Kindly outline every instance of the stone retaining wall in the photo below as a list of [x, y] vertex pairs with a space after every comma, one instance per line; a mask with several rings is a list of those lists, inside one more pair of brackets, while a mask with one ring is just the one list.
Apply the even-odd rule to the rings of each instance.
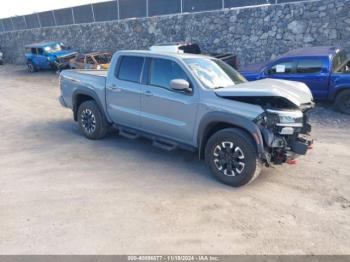
[[24, 45], [31, 43], [46, 40], [59, 40], [74, 49], [81, 51], [87, 51], [104, 50], [113, 52], [123, 49], [147, 49], [155, 43], [190, 41], [198, 43], [205, 52], [230, 52], [238, 54], [241, 64], [267, 60], [294, 48], [307, 46], [330, 45], [340, 45], [350, 49], [350, 0], [318, 0], [312, 1], [225, 10], [206, 12], [125, 20], [87, 24], [74, 25], [9, 32], [0, 34], [0, 44], [5, 54], [7, 62], [16, 63], [24, 63]]

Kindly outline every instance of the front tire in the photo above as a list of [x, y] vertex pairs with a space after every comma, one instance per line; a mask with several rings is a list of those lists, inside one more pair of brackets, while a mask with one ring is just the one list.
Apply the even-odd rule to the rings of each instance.
[[335, 104], [339, 111], [346, 114], [350, 114], [350, 90], [345, 90], [338, 94], [335, 101]]
[[28, 62], [27, 64], [28, 72], [33, 73], [39, 71], [37, 69], [32, 62]]
[[80, 129], [83, 135], [87, 138], [93, 140], [101, 139], [107, 134], [108, 130], [108, 123], [103, 114], [100, 110], [96, 102], [92, 100], [84, 101], [79, 107], [78, 112], [78, 121]]
[[234, 128], [228, 128], [217, 132], [211, 136], [207, 143], [205, 151], [205, 160], [214, 177], [224, 184], [234, 187], [239, 187], [251, 182], [259, 176], [261, 169], [260, 163], [257, 156], [257, 152], [252, 140], [244, 131]]

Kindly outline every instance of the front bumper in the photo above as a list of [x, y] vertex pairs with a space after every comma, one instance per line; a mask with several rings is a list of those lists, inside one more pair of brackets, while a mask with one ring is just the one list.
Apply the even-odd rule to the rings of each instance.
[[309, 124], [305, 129], [305, 130], [309, 131], [304, 133], [298, 132], [291, 135], [282, 135], [278, 133], [273, 132], [267, 129], [262, 129], [262, 134], [264, 141], [266, 155], [268, 155], [267, 165], [275, 164], [276, 165], [282, 164], [294, 159], [302, 155], [306, 155], [308, 151], [313, 143], [313, 140], [310, 134], [311, 128]]
[[292, 141], [291, 146], [291, 150], [294, 154], [299, 155], [306, 155], [307, 152], [310, 147], [313, 143], [313, 141], [310, 135], [300, 135]]

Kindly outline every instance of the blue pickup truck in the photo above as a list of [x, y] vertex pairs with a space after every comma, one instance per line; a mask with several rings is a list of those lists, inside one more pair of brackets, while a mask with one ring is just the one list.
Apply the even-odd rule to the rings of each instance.
[[70, 50], [65, 47], [63, 43], [59, 42], [51, 41], [46, 41], [25, 46], [25, 54], [28, 71], [32, 73], [37, 71], [41, 69], [49, 69], [60, 70], [68, 67], [70, 59], [74, 58], [77, 52]]
[[303, 82], [309, 87], [315, 99], [333, 101], [338, 109], [343, 113], [350, 114], [350, 57], [346, 54], [345, 50], [337, 47], [310, 47], [308, 48], [303, 48], [291, 51], [270, 62], [258, 64], [253, 64], [242, 67], [240, 71], [247, 80], [252, 81], [267, 78], [282, 79]]

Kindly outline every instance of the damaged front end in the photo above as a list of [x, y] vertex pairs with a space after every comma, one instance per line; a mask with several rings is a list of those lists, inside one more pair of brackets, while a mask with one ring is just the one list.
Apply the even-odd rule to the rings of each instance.
[[313, 141], [310, 134], [312, 129], [309, 120], [308, 112], [314, 107], [314, 102], [309, 102], [311, 103], [304, 104], [299, 107], [292, 105], [280, 108], [273, 107], [269, 107], [265, 105], [263, 114], [259, 115], [254, 121], [259, 127], [264, 141], [265, 149], [266, 163], [268, 166], [272, 164], [276, 165], [286, 163], [292, 163], [291, 161], [300, 155], [305, 155], [313, 143]]
[[293, 160], [299, 155], [305, 155], [313, 142], [310, 135], [311, 131], [311, 126], [308, 120], [308, 113], [314, 106], [313, 97], [308, 87], [303, 83], [291, 81], [271, 79], [258, 80], [260, 81], [243, 83], [231, 88], [226, 88], [215, 91], [217, 95], [223, 98], [254, 105], [260, 106], [264, 112], [254, 119], [255, 124], [259, 127], [264, 141], [265, 153], [262, 157], [265, 161], [266, 165], [286, 163]]
[[77, 53], [76, 52], [65, 55], [59, 56], [54, 56], [51, 60], [51, 67], [57, 70], [61, 71], [61, 70], [69, 68], [69, 64], [70, 60], [74, 58], [75, 57]]

